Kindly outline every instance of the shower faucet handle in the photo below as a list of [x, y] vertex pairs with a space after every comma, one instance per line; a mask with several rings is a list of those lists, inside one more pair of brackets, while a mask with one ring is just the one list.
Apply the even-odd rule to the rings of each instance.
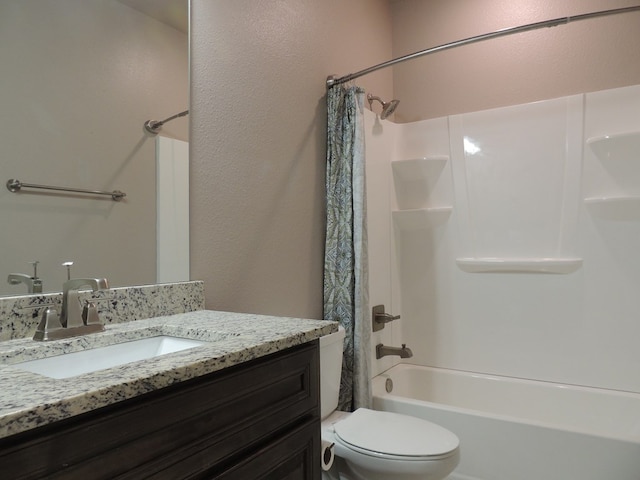
[[374, 332], [378, 331], [384, 328], [385, 324], [387, 323], [401, 318], [399, 314], [395, 316], [391, 314], [385, 312], [385, 305], [377, 305], [372, 308], [372, 328]]

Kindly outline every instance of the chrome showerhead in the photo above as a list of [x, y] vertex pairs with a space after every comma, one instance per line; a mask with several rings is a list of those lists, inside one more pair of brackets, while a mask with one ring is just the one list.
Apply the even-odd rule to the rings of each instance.
[[394, 99], [388, 102], [385, 102], [379, 97], [368, 94], [367, 97], [371, 110], [372, 108], [372, 104], [375, 99], [380, 102], [382, 106], [382, 110], [380, 114], [380, 119], [385, 119], [391, 115], [396, 109], [399, 104], [399, 100]]

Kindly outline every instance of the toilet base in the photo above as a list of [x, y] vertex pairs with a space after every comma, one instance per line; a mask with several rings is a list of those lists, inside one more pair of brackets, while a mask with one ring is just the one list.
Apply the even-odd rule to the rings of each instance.
[[355, 476], [346, 463], [343, 459], [339, 458], [335, 458], [334, 463], [329, 471], [322, 471], [322, 480], [359, 480], [359, 478]]
[[[329, 471], [323, 471], [321, 478], [323, 480], [375, 480], [375, 478], [370, 477], [363, 477], [353, 472], [347, 463], [342, 458], [337, 458]], [[429, 480], [445, 480], [449, 477], [451, 472], [430, 477], [426, 477]], [[386, 480], [396, 480], [396, 477], [386, 474], [382, 474], [382, 478]], [[421, 476], [419, 480], [424, 480], [425, 477]]]
[[422, 462], [418, 465], [411, 461], [399, 462], [394, 465], [390, 464], [381, 465], [375, 461], [370, 464], [367, 462], [359, 465], [349, 462], [350, 480], [445, 480], [449, 475], [457, 466], [459, 462], [459, 450], [457, 450], [448, 457], [426, 462]]

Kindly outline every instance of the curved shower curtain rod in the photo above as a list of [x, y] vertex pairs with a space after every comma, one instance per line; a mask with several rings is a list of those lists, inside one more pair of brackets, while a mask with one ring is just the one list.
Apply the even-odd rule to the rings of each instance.
[[384, 68], [415, 58], [457, 47], [490, 39], [538, 29], [566, 24], [577, 21], [617, 14], [627, 13], [635, 11], [640, 11], [640, 5], [636, 6], [600, 11], [572, 16], [558, 18], [504, 29], [489, 33], [475, 36], [441, 45], [409, 54], [362, 70], [357, 72], [340, 77], [332, 75], [327, 78], [327, 88], [350, 81], [354, 79]]

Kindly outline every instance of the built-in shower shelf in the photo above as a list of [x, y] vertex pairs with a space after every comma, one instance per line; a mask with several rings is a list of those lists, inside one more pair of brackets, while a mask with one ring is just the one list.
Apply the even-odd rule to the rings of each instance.
[[584, 202], [591, 214], [597, 217], [608, 218], [606, 219], [623, 221], [625, 220], [636, 221], [640, 220], [640, 194], [627, 194], [622, 195], [591, 197], [585, 198]]
[[456, 262], [460, 269], [469, 273], [543, 273], [566, 274], [574, 272], [581, 267], [583, 261], [582, 258], [568, 257], [564, 258], [556, 257], [551, 258], [547, 257], [535, 258], [536, 257], [516, 258], [484, 257], [465, 257], [456, 259]]
[[393, 173], [400, 181], [412, 181], [431, 178], [439, 175], [450, 158], [445, 155], [438, 155], [419, 158], [398, 160], [391, 162]]
[[451, 206], [439, 207], [417, 209], [396, 210], [391, 213], [395, 224], [402, 230], [418, 230], [435, 227], [444, 224], [448, 219], [452, 210]]
[[589, 138], [587, 143], [598, 158], [602, 161], [640, 161], [640, 132], [630, 132]]
[[640, 205], [640, 195], [618, 195], [614, 196], [609, 196], [589, 197], [584, 199], [585, 204], [590, 205], [606, 205], [614, 207], [617, 206], [623, 207], [628, 206], [635, 206]]

